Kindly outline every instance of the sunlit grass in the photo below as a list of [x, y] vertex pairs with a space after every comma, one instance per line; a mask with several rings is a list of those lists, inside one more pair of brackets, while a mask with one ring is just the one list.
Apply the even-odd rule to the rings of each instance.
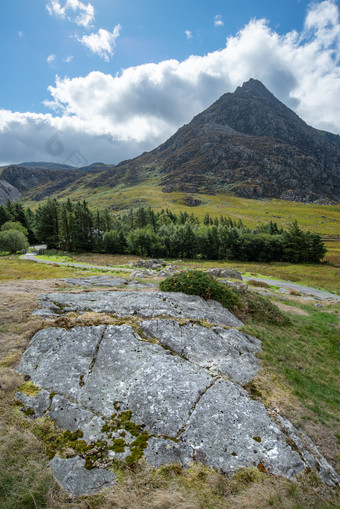
[[[325, 235], [339, 235], [340, 215], [340, 205], [330, 205], [306, 204], [275, 199], [269, 199], [257, 200], [238, 197], [231, 194], [204, 195], [196, 194], [191, 195], [201, 201], [201, 205], [194, 207], [185, 206], [184, 197], [188, 194], [179, 192], [163, 193], [161, 186], [157, 185], [157, 179], [151, 179], [142, 184], [131, 187], [125, 187], [107, 188], [103, 187], [93, 188], [80, 188], [67, 190], [56, 198], [65, 200], [69, 198], [74, 201], [86, 199], [90, 207], [94, 209], [108, 208], [115, 213], [119, 213], [131, 207], [136, 208], [141, 205], [151, 206], [155, 211], [168, 208], [175, 213], [184, 212], [192, 213], [202, 219], [208, 212], [211, 217], [228, 216], [236, 220], [241, 219], [247, 226], [254, 227], [259, 224], [273, 221], [284, 228], [296, 218], [302, 229]], [[33, 210], [38, 206], [38, 202], [23, 201], [24, 205], [30, 206]]]

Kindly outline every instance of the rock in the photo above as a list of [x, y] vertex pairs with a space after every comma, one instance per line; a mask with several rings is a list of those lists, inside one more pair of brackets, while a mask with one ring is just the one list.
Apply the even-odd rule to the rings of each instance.
[[181, 325], [175, 320], [152, 320], [141, 322], [142, 331], [150, 337], [155, 337], [164, 345], [191, 362], [200, 366], [212, 369], [220, 374], [225, 375], [242, 384], [249, 382], [257, 373], [259, 369], [259, 361], [254, 355], [261, 351], [261, 342], [257, 339], [241, 332], [236, 329], [225, 329], [218, 327], [211, 329], [192, 323]]
[[207, 272], [216, 277], [226, 278], [237, 279], [242, 280], [242, 276], [240, 272], [234, 269], [233, 269], [211, 268], [213, 269], [208, 269]]
[[56, 392], [77, 401], [82, 389], [82, 385], [86, 380], [97, 348], [105, 329], [104, 325], [96, 327], [77, 327], [69, 331], [59, 328], [44, 329], [35, 334], [19, 365], [19, 370], [39, 386], [52, 392]]
[[79, 430], [83, 432], [83, 439], [88, 442], [92, 442], [105, 439], [106, 437], [102, 430], [105, 420], [92, 412], [70, 401], [64, 397], [57, 394], [53, 398], [50, 404], [49, 416], [53, 420], [59, 428], [73, 432]]
[[290, 439], [294, 441], [303, 459], [309, 467], [315, 469], [324, 483], [334, 487], [339, 484], [339, 479], [336, 473], [332, 467], [320, 453], [313, 441], [302, 431], [298, 431], [290, 421], [277, 414], [276, 415], [280, 425], [289, 436]]
[[111, 287], [121, 287], [127, 284], [128, 281], [125, 279], [113, 276], [92, 276], [84, 278], [73, 278], [63, 279], [61, 280], [72, 286], [82, 286], [97, 287], [95, 286], [104, 287], [106, 286]]
[[131, 277], [136, 278], [153, 277], [158, 274], [157, 273], [155, 270], [148, 269], [145, 269], [141, 270], [136, 270], [131, 272]]
[[21, 392], [16, 393], [15, 397], [17, 401], [23, 404], [25, 409], [33, 410], [34, 414], [31, 414], [37, 417], [42, 417], [47, 411], [49, 407], [51, 402], [50, 398], [50, 394], [47, 390], [42, 390], [35, 396], [29, 396]]
[[214, 324], [235, 327], [243, 326], [242, 322], [226, 309], [218, 302], [211, 300], [206, 301], [198, 296], [189, 296], [182, 293], [170, 292], [163, 292], [113, 291], [111, 292], [100, 292], [79, 294], [57, 293], [48, 294], [40, 296], [39, 300], [41, 308], [57, 310], [59, 314], [73, 311], [78, 312], [88, 311], [113, 313], [120, 317], [137, 315], [146, 318], [165, 316], [176, 318], [202, 319]]
[[202, 203], [201, 200], [198, 199], [193, 197], [192, 195], [187, 195], [183, 197], [184, 203], [184, 204], [190, 207], [193, 207], [198, 206]]
[[215, 383], [202, 397], [194, 409], [187, 426], [181, 438], [194, 449], [198, 448], [200, 460], [209, 465], [228, 473], [232, 473], [246, 466], [258, 466], [273, 474], [282, 475], [289, 478], [294, 478], [306, 466], [297, 453], [292, 450], [278, 427], [269, 417], [262, 403], [250, 399], [249, 395], [240, 387], [230, 382], [222, 380]]
[[173, 463], [180, 463], [189, 468], [191, 462], [193, 461], [193, 448], [180, 440], [177, 442], [167, 439], [160, 439], [153, 436], [149, 441], [145, 453], [145, 458], [149, 464], [155, 467]]
[[50, 461], [50, 467], [54, 476], [64, 489], [73, 495], [78, 496], [93, 494], [116, 483], [116, 477], [114, 473], [104, 469], [94, 468], [89, 470], [84, 467], [86, 461], [77, 455], [75, 458], [63, 459], [55, 457]]
[[95, 364], [83, 391], [80, 401], [82, 406], [107, 417], [112, 415], [115, 402], [122, 402], [121, 408], [132, 411], [134, 422], [143, 425], [146, 431], [153, 434], [170, 436], [175, 437], [178, 432], [187, 421], [191, 409], [199, 397], [212, 382], [212, 375], [207, 371], [195, 366], [176, 356], [172, 356], [160, 346], [141, 342], [130, 326], [117, 326], [109, 326], [98, 351]]
[[166, 266], [166, 262], [164, 260], [160, 259], [150, 259], [148, 260], [139, 260], [133, 264], [134, 267], [152, 269], [160, 269], [165, 266]]

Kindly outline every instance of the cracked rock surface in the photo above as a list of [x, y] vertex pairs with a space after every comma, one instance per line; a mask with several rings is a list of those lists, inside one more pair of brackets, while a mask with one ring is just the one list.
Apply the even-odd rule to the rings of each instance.
[[40, 296], [40, 306], [39, 315], [43, 316], [44, 311], [48, 317], [52, 314], [57, 316], [63, 313], [88, 311], [112, 313], [120, 317], [124, 317], [137, 315], [146, 318], [162, 316], [177, 318], [202, 319], [217, 325], [239, 327], [244, 324], [218, 302], [211, 300], [206, 301], [199, 297], [180, 293], [169, 292], [125, 291], [111, 291], [79, 294], [55, 293]]
[[[81, 294], [49, 294], [41, 297], [40, 304], [47, 312], [58, 316], [68, 311], [82, 312], [88, 310], [129, 317], [137, 315], [140, 319], [136, 325], [103, 325], [66, 329], [51, 327], [36, 333], [23, 356], [18, 370], [39, 388], [35, 396], [18, 393], [17, 400], [37, 416], [49, 416], [63, 431], [78, 434], [73, 444], [76, 456], [65, 460], [57, 456], [50, 462], [53, 473], [62, 486], [74, 495], [92, 493], [115, 481], [113, 474], [102, 468], [109, 466], [112, 459], [136, 461], [143, 456], [153, 467], [180, 461], [186, 467], [195, 459], [231, 475], [241, 467], [254, 466], [271, 473], [293, 478], [308, 465], [313, 465], [313, 452], [300, 451], [295, 427], [292, 434], [286, 422], [274, 423], [261, 402], [254, 401], [240, 385], [248, 382], [258, 373], [259, 361], [256, 356], [261, 350], [261, 341], [235, 329], [243, 324], [218, 303], [176, 293], [112, 291]], [[318, 458], [325, 482], [336, 483], [327, 461]], [[297, 446], [292, 449], [286, 440], [291, 437]], [[196, 320], [204, 320], [205, 327]]]

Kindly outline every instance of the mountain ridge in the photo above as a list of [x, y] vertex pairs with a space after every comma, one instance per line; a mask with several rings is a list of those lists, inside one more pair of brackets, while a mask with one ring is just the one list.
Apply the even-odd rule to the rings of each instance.
[[[32, 162], [27, 170], [3, 170], [1, 178], [15, 186], [16, 172], [26, 173], [28, 179], [35, 172], [34, 177], [42, 180], [35, 191], [32, 180], [30, 196], [46, 197], [70, 184], [81, 185], [90, 192], [97, 188], [114, 188], [118, 185], [125, 186], [134, 186], [153, 178], [164, 192], [178, 191], [187, 193], [216, 194], [228, 191], [247, 198], [273, 198], [310, 203], [340, 203], [340, 136], [312, 128], [294, 112], [280, 101], [259, 81], [251, 78], [232, 93], [226, 93], [205, 110], [197, 115], [167, 140], [150, 152], [146, 152], [137, 157], [114, 165], [95, 163], [84, 168], [52, 169], [34, 169]], [[54, 184], [48, 184], [52, 179]], [[39, 186], [45, 188], [39, 191]]]

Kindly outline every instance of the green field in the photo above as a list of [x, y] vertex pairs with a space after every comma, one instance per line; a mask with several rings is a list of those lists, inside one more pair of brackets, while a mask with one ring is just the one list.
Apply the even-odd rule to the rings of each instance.
[[[133, 187], [103, 188], [88, 189], [79, 187], [55, 196], [59, 199], [71, 198], [72, 201], [80, 201], [85, 198], [92, 209], [108, 208], [115, 213], [125, 211], [131, 207], [136, 208], [141, 205], [149, 205], [156, 211], [168, 208], [175, 213], [187, 211], [190, 215], [192, 213], [202, 219], [208, 212], [213, 217], [222, 215], [229, 216], [233, 219], [242, 219], [245, 225], [253, 227], [261, 223], [272, 221], [277, 222], [279, 226], [286, 228], [295, 218], [303, 230], [308, 230], [326, 236], [340, 236], [340, 204], [332, 205], [305, 204], [274, 199], [256, 200], [238, 197], [230, 193], [214, 195], [191, 195], [201, 201], [201, 205], [194, 207], [190, 207], [184, 204], [185, 193], [176, 192], [164, 193], [160, 187], [151, 182]], [[28, 206], [35, 210], [39, 202], [23, 201], [23, 205]]]

